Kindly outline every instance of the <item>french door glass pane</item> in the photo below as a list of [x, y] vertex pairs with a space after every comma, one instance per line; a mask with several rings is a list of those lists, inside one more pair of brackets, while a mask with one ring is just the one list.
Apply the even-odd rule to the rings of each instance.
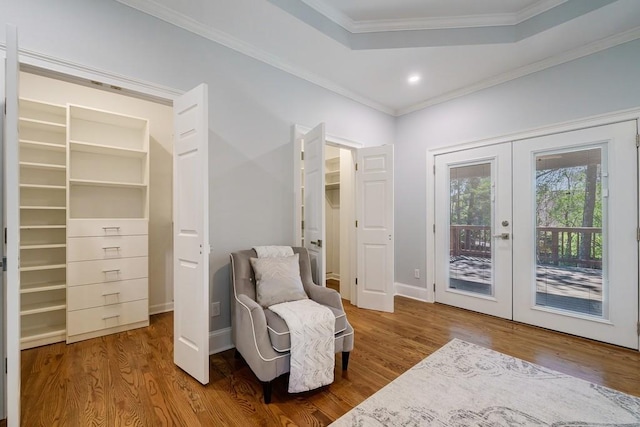
[[491, 162], [478, 164], [450, 167], [450, 234], [449, 289], [493, 296], [491, 233], [492, 203], [491, 170]]
[[540, 153], [535, 156], [536, 172], [536, 266], [536, 305], [599, 317], [603, 316], [603, 259], [604, 243], [603, 228], [603, 198], [601, 177], [602, 151], [600, 147], [576, 151]]

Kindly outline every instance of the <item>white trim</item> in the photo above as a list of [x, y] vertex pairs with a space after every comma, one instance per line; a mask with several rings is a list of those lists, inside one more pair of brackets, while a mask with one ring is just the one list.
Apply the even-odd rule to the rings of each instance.
[[616, 123], [625, 121], [640, 120], [640, 107], [598, 115], [542, 126], [510, 134], [479, 140], [463, 142], [458, 144], [431, 149], [427, 149], [426, 200], [428, 208], [426, 214], [426, 265], [432, 267], [427, 269], [426, 277], [428, 297], [430, 301], [435, 301], [435, 296], [430, 283], [435, 283], [435, 236], [432, 230], [435, 223], [435, 177], [433, 170], [435, 163], [435, 156], [451, 152], [532, 138]]
[[394, 284], [396, 296], [402, 296], [408, 298], [425, 302], [433, 302], [433, 298], [430, 298], [428, 290], [424, 288], [412, 285], [395, 282]]
[[231, 327], [226, 328], [214, 331], [210, 331], [209, 336], [209, 355], [214, 354], [222, 352], [230, 349], [235, 347], [232, 341], [232, 331]]
[[258, 60], [276, 68], [357, 102], [387, 114], [393, 115], [396, 111], [391, 108], [358, 94], [328, 79], [292, 64], [279, 57], [228, 34], [205, 25], [183, 14], [177, 12], [152, 0], [116, 0], [121, 3], [205, 38], [250, 57]]
[[345, 13], [321, 0], [301, 0], [307, 5], [346, 30], [352, 33], [359, 33], [397, 31], [438, 29], [455, 28], [471, 28], [493, 26], [513, 26], [549, 10], [566, 2], [568, 0], [541, 0], [528, 7], [512, 13], [481, 14], [473, 15], [447, 16], [389, 19], [365, 20], [354, 20]]
[[[331, 145], [336, 145], [343, 146], [347, 148], [358, 149], [364, 147], [364, 144], [356, 141], [340, 137], [327, 133], [325, 135], [325, 141]], [[300, 138], [301, 137], [313, 128], [302, 125], [295, 124], [294, 127], [295, 136]]]
[[142, 80], [128, 77], [123, 75], [76, 63], [44, 54], [28, 50], [20, 49], [20, 61], [21, 65], [25, 65], [56, 73], [60, 73], [74, 77], [102, 83], [122, 88], [165, 100], [173, 100], [185, 92]]
[[626, 31], [591, 43], [580, 47], [533, 63], [498, 75], [459, 89], [454, 90], [408, 107], [396, 110], [395, 116], [400, 116], [457, 98], [531, 74], [602, 51], [640, 38], [640, 26]]
[[173, 311], [174, 309], [174, 303], [172, 302], [167, 302], [165, 303], [157, 304], [150, 306], [149, 307], [149, 315], [154, 315]]
[[301, 1], [338, 25], [352, 33], [356, 32], [355, 27], [357, 23], [346, 14], [322, 0], [301, 0]]

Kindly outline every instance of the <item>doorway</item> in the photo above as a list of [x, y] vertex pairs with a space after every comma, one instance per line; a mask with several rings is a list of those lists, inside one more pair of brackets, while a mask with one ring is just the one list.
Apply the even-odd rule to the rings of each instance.
[[435, 155], [435, 301], [630, 348], [638, 349], [638, 242], [636, 236], [638, 224], [638, 182], [636, 137], [636, 120]]
[[[326, 135], [323, 122], [311, 130], [294, 125], [293, 134], [294, 160], [293, 165], [294, 187], [294, 244], [304, 246], [309, 252], [314, 282], [323, 286], [326, 284], [326, 192], [326, 156], [327, 144], [340, 148], [339, 174], [340, 192], [340, 292], [342, 297], [361, 308], [393, 312], [394, 284], [393, 145], [365, 147], [358, 143]], [[329, 179], [330, 184], [336, 177], [337, 161], [331, 160], [336, 162], [331, 168]]]
[[351, 252], [355, 245], [352, 229], [349, 225], [353, 222], [353, 207], [355, 203], [355, 194], [354, 181], [351, 176], [354, 168], [353, 150], [344, 147], [327, 143], [325, 147], [325, 216], [326, 228], [326, 286], [337, 290], [344, 299], [351, 299], [349, 280], [351, 268]]

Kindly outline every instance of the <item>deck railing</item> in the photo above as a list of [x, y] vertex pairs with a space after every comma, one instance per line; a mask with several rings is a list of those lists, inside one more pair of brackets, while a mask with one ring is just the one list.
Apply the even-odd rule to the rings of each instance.
[[[538, 263], [547, 265], [581, 267], [597, 269], [602, 269], [602, 229], [595, 227], [537, 227], [537, 255]], [[451, 257], [464, 256], [473, 256], [489, 258], [491, 254], [491, 245], [492, 241], [491, 228], [487, 226], [465, 225], [451, 225], [450, 230], [450, 253]]]

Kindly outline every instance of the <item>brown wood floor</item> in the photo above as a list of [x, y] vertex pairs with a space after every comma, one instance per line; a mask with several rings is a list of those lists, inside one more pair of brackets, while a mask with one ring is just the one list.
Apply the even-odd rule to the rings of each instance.
[[356, 330], [355, 345], [347, 373], [342, 371], [337, 357], [335, 383], [319, 390], [298, 395], [288, 395], [286, 377], [279, 378], [274, 382], [273, 403], [263, 405], [261, 384], [242, 360], [234, 358], [234, 349], [210, 357], [210, 383], [203, 387], [172, 363], [172, 313], [152, 316], [150, 327], [68, 345], [63, 343], [22, 351], [22, 418], [24, 426], [235, 426], [316, 426], [327, 425], [453, 338], [459, 338], [640, 397], [640, 353], [436, 304], [428, 304], [396, 296], [396, 312], [392, 314], [362, 310], [345, 303], [348, 318]]

